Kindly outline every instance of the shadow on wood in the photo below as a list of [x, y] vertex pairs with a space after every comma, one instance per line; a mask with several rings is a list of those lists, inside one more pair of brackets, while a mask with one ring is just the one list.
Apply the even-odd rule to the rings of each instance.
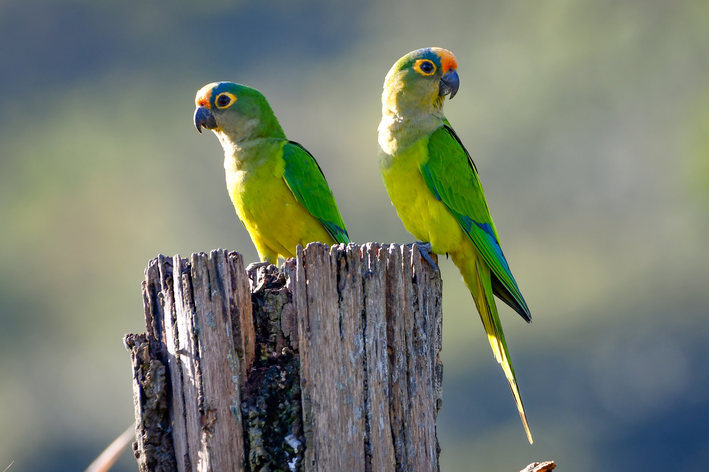
[[312, 243], [279, 271], [274, 265], [258, 269], [248, 278], [241, 255], [220, 250], [194, 255], [189, 259], [157, 257], [147, 269], [143, 290], [147, 334], [125, 336], [133, 364], [137, 430], [134, 451], [141, 471], [396, 471], [438, 471], [439, 449], [436, 433], [436, 415], [441, 406], [442, 366], [438, 355], [441, 348], [441, 281], [439, 272], [423, 261], [416, 247], [374, 244], [331, 247]]

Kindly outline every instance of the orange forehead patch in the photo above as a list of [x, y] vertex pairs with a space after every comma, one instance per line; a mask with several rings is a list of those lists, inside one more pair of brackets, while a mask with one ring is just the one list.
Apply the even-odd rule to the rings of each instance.
[[443, 73], [445, 73], [452, 69], [457, 69], [457, 60], [453, 53], [443, 48], [434, 47], [430, 49], [432, 50], [439, 56], [441, 60], [441, 64]]
[[212, 90], [217, 83], [210, 83], [201, 88], [197, 93], [195, 100], [196, 106], [203, 106], [207, 108], [211, 108], [210, 104], [210, 100], [212, 92]]

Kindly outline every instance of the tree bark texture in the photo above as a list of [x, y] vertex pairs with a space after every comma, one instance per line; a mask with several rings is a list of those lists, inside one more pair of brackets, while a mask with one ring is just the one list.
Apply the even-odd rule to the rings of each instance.
[[143, 287], [147, 334], [127, 335], [124, 343], [131, 352], [137, 429], [134, 450], [141, 471], [377, 471], [438, 471], [439, 449], [436, 433], [436, 417], [441, 405], [442, 366], [438, 355], [441, 348], [441, 274], [422, 259], [416, 247], [374, 244], [329, 247], [314, 242], [279, 269], [271, 265], [246, 273], [240, 254], [220, 250], [192, 255], [190, 259], [158, 257], [150, 262]]

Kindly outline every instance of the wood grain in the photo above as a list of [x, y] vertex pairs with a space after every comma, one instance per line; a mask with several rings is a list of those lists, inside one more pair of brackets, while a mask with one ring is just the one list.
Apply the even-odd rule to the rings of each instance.
[[[232, 470], [259, 471], [437, 471], [439, 451], [435, 421], [441, 405], [442, 368], [438, 354], [441, 348], [441, 282], [439, 272], [423, 261], [416, 247], [376, 244], [327, 247], [315, 242], [297, 250], [297, 258], [287, 261], [280, 270], [273, 266], [261, 267], [248, 276], [240, 255], [221, 250], [191, 255], [190, 259], [158, 257], [149, 263], [143, 288], [146, 323], [147, 356], [162, 364], [167, 386], [164, 402], [169, 408], [161, 414], [169, 421], [175, 468], [179, 472]], [[136, 407], [137, 419], [146, 410]]]

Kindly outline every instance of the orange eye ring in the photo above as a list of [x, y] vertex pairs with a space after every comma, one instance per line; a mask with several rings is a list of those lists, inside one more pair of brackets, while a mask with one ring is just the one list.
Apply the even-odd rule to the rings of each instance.
[[229, 92], [221, 92], [215, 99], [215, 103], [216, 107], [220, 109], [224, 109], [230, 106], [236, 102], [237, 98], [235, 95]]
[[415, 62], [413, 67], [416, 72], [424, 76], [430, 76], [434, 74], [437, 69], [435, 65], [431, 60], [427, 59], [420, 59]]

